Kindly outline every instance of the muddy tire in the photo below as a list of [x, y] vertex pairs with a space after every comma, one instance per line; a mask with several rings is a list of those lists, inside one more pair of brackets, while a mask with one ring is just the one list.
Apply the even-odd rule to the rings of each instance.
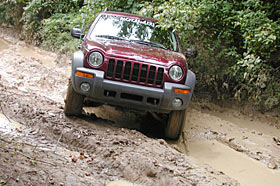
[[67, 93], [65, 103], [64, 112], [66, 116], [78, 116], [82, 114], [82, 110], [84, 98], [85, 97], [81, 95], [76, 92], [75, 91], [72, 85], [72, 82], [70, 78], [68, 85]]
[[173, 140], [177, 140], [180, 136], [182, 129], [183, 129], [186, 117], [186, 110], [182, 110], [180, 111], [172, 111], [169, 115], [167, 125], [165, 129], [165, 137]]

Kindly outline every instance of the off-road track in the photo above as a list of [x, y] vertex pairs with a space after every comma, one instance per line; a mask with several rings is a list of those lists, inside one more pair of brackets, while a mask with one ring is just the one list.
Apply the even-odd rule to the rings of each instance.
[[156, 120], [151, 120], [147, 115], [108, 106], [103, 106], [96, 108], [84, 108], [85, 114], [81, 117], [66, 118], [63, 112], [64, 100], [71, 68], [71, 62], [68, 57], [45, 51], [18, 40], [16, 34], [7, 28], [0, 28], [0, 100], [1, 104], [0, 117], [0, 185], [60, 185], [71, 186], [90, 185], [97, 186], [110, 185], [177, 186], [186, 185], [231, 185], [254, 186], [280, 186], [280, 122], [276, 115], [272, 113], [262, 114], [248, 107], [220, 106], [196, 98], [191, 104], [188, 111], [188, 118], [182, 135], [178, 141], [167, 141], [162, 138], [160, 127]]

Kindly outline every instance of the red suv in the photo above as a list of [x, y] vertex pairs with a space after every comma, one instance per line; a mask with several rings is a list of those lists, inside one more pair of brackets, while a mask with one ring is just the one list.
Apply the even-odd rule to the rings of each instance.
[[155, 115], [164, 115], [168, 118], [164, 125], [166, 137], [172, 139], [178, 139], [184, 124], [186, 115], [186, 109], [191, 99], [195, 84], [195, 74], [187, 68], [188, 66], [177, 36], [173, 30], [163, 30], [157, 26], [157, 22], [150, 18], [146, 18], [131, 14], [116, 12], [102, 12], [95, 19], [86, 35], [84, 35], [80, 29], [73, 28], [71, 35], [76, 38], [79, 38], [83, 40], [80, 50], [74, 53], [72, 61], [72, 76], [69, 82], [64, 112], [67, 116], [80, 115], [85, 102], [91, 102], [91, 105], [106, 104], [131, 108], [137, 110], [151, 112]]

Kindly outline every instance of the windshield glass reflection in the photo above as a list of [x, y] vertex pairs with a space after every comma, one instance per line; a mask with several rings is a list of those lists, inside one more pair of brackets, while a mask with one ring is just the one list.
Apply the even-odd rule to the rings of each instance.
[[155, 23], [147, 20], [136, 18], [127, 17], [114, 15], [101, 15], [90, 36], [91, 39], [102, 38], [117, 40], [121, 40], [129, 42], [133, 42], [154, 47], [172, 50], [173, 51], [178, 51], [178, 46], [176, 38], [173, 32], [169, 31], [161, 30], [160, 28], [156, 27]]

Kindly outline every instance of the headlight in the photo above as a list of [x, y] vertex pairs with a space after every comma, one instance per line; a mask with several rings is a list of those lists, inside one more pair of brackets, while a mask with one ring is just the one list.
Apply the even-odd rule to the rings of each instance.
[[90, 84], [85, 82], [80, 85], [80, 89], [84, 92], [88, 92], [90, 89]]
[[183, 102], [181, 99], [177, 98], [176, 98], [172, 100], [172, 103], [173, 107], [177, 108], [181, 106], [182, 106]]
[[96, 67], [100, 66], [103, 62], [103, 55], [99, 52], [92, 52], [89, 56], [89, 62], [92, 66]]
[[176, 65], [172, 67], [171, 67], [169, 71], [169, 74], [170, 78], [176, 81], [182, 78], [183, 74], [183, 72], [182, 68]]

